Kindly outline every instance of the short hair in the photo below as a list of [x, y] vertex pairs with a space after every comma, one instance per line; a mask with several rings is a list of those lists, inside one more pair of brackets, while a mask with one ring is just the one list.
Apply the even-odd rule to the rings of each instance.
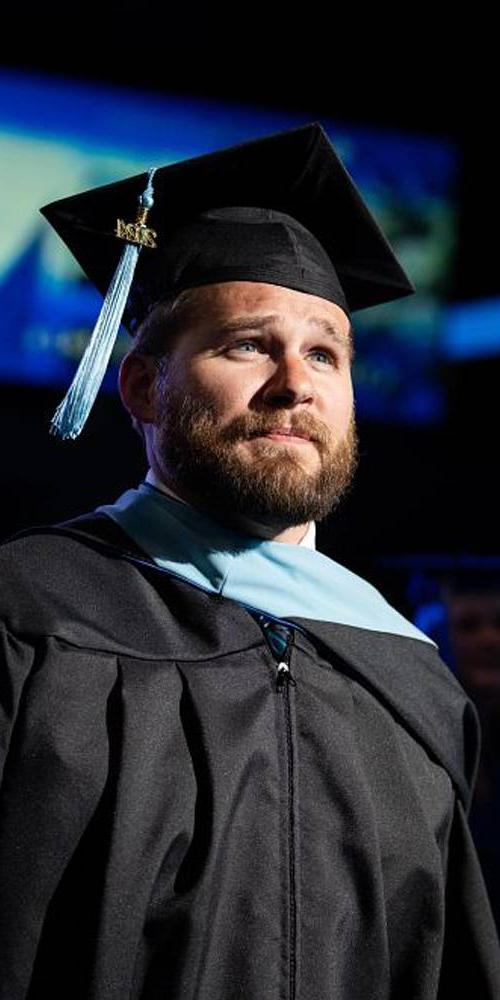
[[[187, 304], [191, 290], [187, 289], [170, 298], [156, 302], [149, 310], [147, 315], [135, 332], [133, 344], [127, 353], [127, 357], [139, 355], [153, 358], [157, 360], [159, 374], [164, 368], [163, 362], [167, 359], [175, 344], [179, 335], [183, 330]], [[144, 429], [142, 423], [134, 415], [130, 414], [132, 426], [145, 444]]]
[[175, 296], [158, 302], [153, 305], [135, 333], [133, 344], [127, 355], [142, 355], [156, 358], [160, 360], [169, 354], [183, 328], [183, 321], [187, 311], [186, 307], [190, 297], [191, 289], [186, 289]]

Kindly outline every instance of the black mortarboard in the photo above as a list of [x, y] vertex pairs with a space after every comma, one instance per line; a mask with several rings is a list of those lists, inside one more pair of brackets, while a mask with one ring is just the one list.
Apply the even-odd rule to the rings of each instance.
[[[115, 337], [121, 318], [132, 333], [153, 305], [190, 287], [226, 281], [249, 280], [281, 285], [326, 298], [350, 312], [405, 296], [415, 290], [319, 123], [314, 123], [160, 168], [140, 175], [63, 199], [44, 207], [42, 212], [67, 245], [93, 284], [106, 296], [97, 337], [97, 352], [102, 354], [102, 337]], [[64, 436], [76, 437], [89, 410], [84, 414], [55, 429]], [[90, 378], [92, 401], [97, 391], [95, 370], [83, 371], [83, 380]], [[139, 215], [133, 215], [140, 201]]]

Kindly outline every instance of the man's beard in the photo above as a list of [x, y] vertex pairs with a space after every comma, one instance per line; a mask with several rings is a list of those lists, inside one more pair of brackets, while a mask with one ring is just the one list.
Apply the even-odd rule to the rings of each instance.
[[[241, 517], [281, 529], [324, 519], [339, 502], [351, 484], [357, 464], [358, 442], [353, 412], [347, 433], [337, 441], [327, 425], [305, 412], [294, 413], [285, 408], [243, 414], [222, 427], [218, 421], [217, 409], [212, 404], [165, 386], [159, 409], [161, 417], [157, 430], [156, 458], [160, 472], [171, 486], [225, 522], [237, 523]], [[284, 426], [299, 434], [307, 434], [314, 444], [290, 445], [261, 439], [248, 449], [238, 448], [237, 443], [261, 435]], [[312, 447], [318, 450], [318, 467], [310, 471], [301, 459], [300, 449]]]

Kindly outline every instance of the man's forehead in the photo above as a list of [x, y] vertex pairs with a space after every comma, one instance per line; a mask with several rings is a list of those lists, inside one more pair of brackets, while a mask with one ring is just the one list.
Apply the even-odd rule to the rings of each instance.
[[337, 305], [319, 297], [280, 285], [246, 281], [234, 281], [207, 285], [190, 289], [179, 296], [179, 307], [186, 316], [204, 325], [238, 323], [244, 326], [246, 319], [262, 320], [278, 324], [290, 318], [306, 321], [311, 325], [328, 332], [328, 327], [349, 338], [350, 322], [346, 313]]

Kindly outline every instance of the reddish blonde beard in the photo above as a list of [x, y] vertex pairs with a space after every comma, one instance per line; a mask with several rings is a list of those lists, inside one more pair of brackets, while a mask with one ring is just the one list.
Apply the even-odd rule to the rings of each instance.
[[[167, 388], [157, 408], [161, 416], [157, 425], [156, 456], [161, 472], [174, 489], [176, 485], [203, 507], [227, 521], [233, 521], [242, 516], [282, 528], [324, 519], [339, 502], [350, 486], [357, 466], [358, 442], [353, 412], [345, 437], [336, 441], [327, 426], [307, 413], [293, 414], [285, 409], [244, 414], [221, 427], [213, 404]], [[275, 428], [277, 423], [309, 436], [318, 452], [318, 468], [310, 472], [304, 465], [301, 447], [290, 447], [263, 440], [252, 445], [252, 450], [235, 447], [241, 441], [264, 434]]]

